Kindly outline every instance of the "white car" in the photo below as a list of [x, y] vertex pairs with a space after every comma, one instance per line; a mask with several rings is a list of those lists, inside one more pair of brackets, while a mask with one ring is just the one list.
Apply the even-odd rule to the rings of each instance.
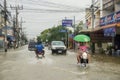
[[52, 54], [56, 53], [57, 54], [66, 54], [67, 49], [63, 41], [52, 41], [51, 44], [51, 48]]

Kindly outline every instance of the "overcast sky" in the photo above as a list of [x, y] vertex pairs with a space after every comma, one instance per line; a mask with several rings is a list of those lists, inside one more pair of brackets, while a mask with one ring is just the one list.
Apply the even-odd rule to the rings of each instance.
[[[29, 38], [32, 38], [36, 36], [42, 32], [44, 30], [60, 24], [61, 24], [61, 20], [65, 18], [65, 17], [69, 19], [73, 19], [75, 15], [75, 20], [77, 24], [80, 20], [84, 20], [85, 15], [84, 10], [90, 6], [92, 1], [90, 0], [7, 0], [8, 8], [11, 4], [13, 6], [17, 5], [22, 6], [23, 4], [23, 10], [19, 10], [19, 21], [21, 18], [22, 17], [23, 22], [24, 20], [23, 27], [26, 33]], [[13, 10], [11, 10], [11, 11], [13, 15], [15, 11]], [[70, 12], [65, 12], [68, 11]], [[5, 0], [1, 0], [3, 1]]]

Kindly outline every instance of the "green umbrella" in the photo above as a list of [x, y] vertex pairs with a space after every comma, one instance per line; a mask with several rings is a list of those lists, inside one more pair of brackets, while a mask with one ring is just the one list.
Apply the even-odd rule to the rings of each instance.
[[75, 41], [80, 42], [89, 42], [90, 41], [90, 37], [86, 35], [82, 34], [78, 35], [77, 34], [74, 38]]

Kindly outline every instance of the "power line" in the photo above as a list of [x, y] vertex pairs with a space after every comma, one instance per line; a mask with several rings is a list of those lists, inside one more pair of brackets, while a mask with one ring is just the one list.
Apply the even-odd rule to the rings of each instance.
[[46, 7], [52, 7], [56, 8], [69, 9], [81, 10], [82, 11], [84, 9], [80, 9], [80, 8], [67, 5], [60, 4], [46, 1], [40, 0], [40, 3], [33, 1], [28, 1], [33, 3], [31, 4], [34, 4]]
[[[45, 7], [49, 6], [50, 3], [50, 6], [51, 6], [53, 7], [56, 8], [56, 7], [61, 7], [62, 8], [62, 10], [61, 9], [37, 9], [37, 8], [24, 8], [24, 12], [27, 12], [27, 11], [29, 12], [29, 11], [37, 11], [37, 14], [38, 12], [45, 13], [45, 12], [51, 12], [51, 13], [54, 12], [55, 13], [55, 12], [60, 12], [60, 13], [77, 13], [77, 12], [84, 12], [85, 10], [84, 9], [79, 9], [79, 8], [72, 7], [67, 5], [57, 4], [52, 2], [48, 2], [48, 1], [39, 1], [43, 3], [43, 6], [45, 6]], [[31, 4], [33, 5], [33, 4], [38, 4], [38, 5], [41, 5], [41, 3], [38, 3], [34, 1], [34, 2], [33, 1], [29, 1], [29, 2], [32, 2]], [[25, 2], [23, 3], [24, 4]], [[28, 1], [27, 1], [28, 2]], [[35, 2], [35, 3], [34, 3]], [[46, 3], [47, 3], [47, 4]], [[30, 6], [31, 6], [31, 5]], [[64, 8], [64, 9], [63, 9]]]
[[[76, 10], [82, 10], [82, 9], [70, 6], [59, 4], [54, 3], [50, 2], [46, 2], [44, 1], [39, 3], [34, 1], [30, 1], [28, 2], [27, 0], [27, 3], [25, 2], [21, 4], [29, 4], [30, 6], [30, 8], [33, 4], [35, 6], [36, 5], [37, 7], [37, 5], [51, 8], [56, 8], [63, 9]], [[10, 2], [9, 1], [9, 3], [10, 3]], [[47, 3], [47, 4], [46, 5], [46, 3]], [[30, 4], [31, 4], [31, 5], [30, 5]]]
[[[37, 9], [35, 8], [33, 9], [33, 8], [31, 9], [31, 8], [24, 8], [24, 10], [22, 12], [28, 12], [28, 13], [31, 13], [32, 12], [32, 13], [79, 13], [80, 11], [81, 13], [83, 12], [83, 9], [79, 11], [80, 8], [72, 7], [67, 5], [57, 4], [58, 3], [48, 2], [48, 1], [40, 1], [40, 2], [43, 2], [40, 4], [40, 3], [34, 1], [28, 1], [31, 2], [30, 4], [34, 5], [33, 4], [40, 5], [40, 6], [42, 5], [42, 6], [45, 6], [45, 7], [50, 7], [50, 6], [55, 8], [55, 7], [62, 8], [63, 10], [60, 10], [60, 9]], [[73, 8], [76, 10], [73, 10]], [[25, 4], [25, 2], [23, 4]], [[28, 4], [27, 2], [26, 4]], [[67, 9], [66, 11], [65, 9]], [[68, 8], [70, 8], [68, 9]], [[31, 6], [31, 5], [30, 5]], [[64, 9], [63, 8], [64, 8]], [[72, 8], [72, 9], [71, 9]]]
[[[68, 10], [62, 9], [64, 10], [60, 9], [46, 9], [34, 8], [24, 8], [23, 12], [25, 12], [29, 11], [27, 12], [34, 11], [43, 13], [48, 12], [60, 12], [65, 13], [63, 12], [68, 13], [72, 13], [70, 12], [75, 13], [83, 12], [85, 11], [73, 10]], [[9, 8], [9, 7], [8, 6], [8, 8]]]
[[[69, 13], [69, 12], [72, 12], [73, 13], [81, 12], [81, 11], [78, 11], [78, 10], [57, 10], [57, 9], [29, 9], [29, 8], [24, 8], [24, 12], [26, 10], [26, 11], [37, 11], [37, 12], [68, 12]], [[82, 12], [83, 12], [83, 11]]]

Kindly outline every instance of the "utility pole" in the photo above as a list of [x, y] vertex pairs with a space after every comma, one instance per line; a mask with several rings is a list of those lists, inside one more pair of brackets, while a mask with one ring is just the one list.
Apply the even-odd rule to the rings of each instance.
[[[74, 36], [74, 38], [76, 34], [75, 29], [75, 15], [74, 17], [74, 24], [73, 24]], [[73, 41], [73, 48], [75, 52], [75, 41]]]
[[15, 22], [15, 14], [13, 17], [13, 30], [14, 34], [13, 32], [14, 38], [14, 50], [16, 47], [16, 40], [15, 42], [16, 38], [16, 30], [15, 25], [16, 27]]
[[[94, 0], [92, 0], [91, 10], [91, 14], [92, 24], [92, 32], [94, 29], [94, 18], [95, 20], [94, 13]], [[95, 43], [93, 41], [91, 46], [92, 50], [93, 55], [95, 52]]]
[[4, 0], [4, 25], [5, 29], [4, 42], [4, 49], [6, 53], [7, 51], [7, 24], [6, 23], [7, 19], [7, 15], [6, 11], [7, 13], [6, 1], [7, 0]]
[[15, 10], [16, 14], [16, 21], [15, 19], [16, 24], [15, 27], [16, 33], [15, 38], [16, 36], [16, 41], [17, 47], [19, 47], [20, 35], [19, 37], [20, 33], [20, 29], [19, 31], [20, 27], [19, 29], [18, 16], [19, 13], [18, 10], [22, 10], [23, 8], [23, 6], [20, 7], [19, 5], [14, 7], [11, 6], [11, 9]]
[[[68, 43], [69, 45], [68, 40], [68, 32], [67, 28], [64, 29], [66, 30], [65, 35], [66, 39], [65, 40], [67, 48], [68, 48]], [[68, 17], [65, 17], [65, 21], [67, 18]]]
[[23, 21], [21, 16], [20, 27], [21, 32], [20, 30], [22, 36], [22, 25]]
[[22, 41], [23, 39], [22, 40], [23, 32], [22, 23], [24, 23], [24, 21], [23, 21], [21, 16], [20, 27], [20, 37], [21, 44], [22, 46]]
[[15, 31], [16, 33], [15, 24], [15, 14], [13, 17], [13, 29], [14, 33], [13, 33], [16, 40], [15, 34], [16, 35]]
[[94, 17], [95, 19], [94, 14], [94, 0], [92, 0], [91, 11], [92, 19], [91, 17], [92, 21], [92, 31], [94, 28]]

